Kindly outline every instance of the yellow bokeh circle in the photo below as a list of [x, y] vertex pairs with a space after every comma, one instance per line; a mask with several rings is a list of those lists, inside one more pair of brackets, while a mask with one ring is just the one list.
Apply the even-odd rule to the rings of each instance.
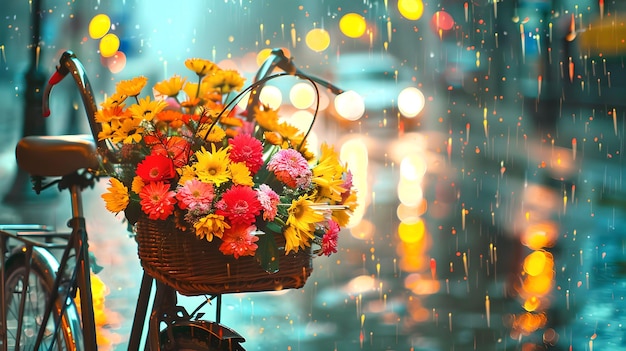
[[316, 28], [308, 32], [305, 39], [306, 45], [312, 50], [318, 52], [324, 51], [329, 47], [330, 43], [330, 37], [329, 33], [325, 30]]
[[111, 21], [109, 17], [105, 14], [98, 14], [92, 18], [89, 24], [89, 34], [92, 39], [99, 39], [106, 35], [111, 27]]
[[115, 34], [109, 33], [104, 36], [100, 41], [99, 47], [100, 53], [102, 57], [110, 57], [116, 54], [120, 46], [120, 40]]
[[347, 36], [351, 38], [359, 38], [365, 33], [366, 29], [366, 22], [363, 16], [356, 13], [348, 13], [341, 18], [339, 23], [339, 27], [342, 33]]
[[407, 19], [412, 20], [416, 20], [420, 19], [423, 13], [424, 9], [423, 0], [398, 0], [398, 9], [401, 15]]
[[422, 218], [407, 222], [401, 222], [398, 227], [398, 235], [401, 241], [405, 243], [416, 243], [421, 242], [424, 237], [425, 233], [425, 224]]

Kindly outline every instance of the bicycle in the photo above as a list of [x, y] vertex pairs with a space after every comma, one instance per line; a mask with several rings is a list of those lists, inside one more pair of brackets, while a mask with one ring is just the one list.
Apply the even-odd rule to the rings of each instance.
[[[2, 326], [2, 350], [97, 350], [91, 282], [91, 261], [88, 249], [88, 239], [81, 195], [84, 190], [93, 186], [100, 175], [99, 170], [107, 161], [107, 146], [97, 141], [100, 127], [94, 118], [97, 109], [93, 92], [83, 65], [71, 51], [66, 51], [59, 60], [59, 64], [44, 90], [43, 107], [44, 115], [49, 115], [49, 97], [53, 86], [70, 73], [79, 89], [88, 119], [92, 135], [68, 136], [28, 136], [21, 139], [16, 148], [17, 165], [30, 174], [36, 194], [55, 185], [61, 191], [68, 190], [70, 194], [71, 218], [68, 222], [69, 232], [62, 232], [45, 225], [0, 225], [1, 279], [0, 322]], [[232, 329], [221, 324], [221, 294], [210, 295], [191, 313], [178, 304], [177, 293], [174, 289], [144, 273], [140, 288], [128, 346], [128, 350], [138, 350], [144, 341], [146, 350], [225, 350], [242, 351], [245, 338]], [[258, 71], [248, 107], [258, 102], [260, 89], [272, 76], [293, 75], [307, 78], [316, 88], [318, 84], [337, 94], [344, 91], [323, 80], [299, 72], [281, 50], [275, 49]], [[214, 321], [201, 320], [200, 309], [214, 300], [216, 309]], [[277, 67], [286, 72], [271, 75]], [[80, 300], [80, 307], [76, 302], [77, 296]], [[147, 320], [147, 330], [143, 330]]]

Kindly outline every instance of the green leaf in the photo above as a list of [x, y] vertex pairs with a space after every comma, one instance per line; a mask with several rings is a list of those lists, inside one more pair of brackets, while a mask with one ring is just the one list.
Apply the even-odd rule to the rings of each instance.
[[279, 269], [279, 256], [280, 254], [278, 248], [274, 239], [274, 234], [270, 232], [265, 233], [267, 234], [258, 235], [259, 239], [256, 243], [258, 247], [256, 251], [255, 257], [264, 270], [270, 273], [276, 273]]

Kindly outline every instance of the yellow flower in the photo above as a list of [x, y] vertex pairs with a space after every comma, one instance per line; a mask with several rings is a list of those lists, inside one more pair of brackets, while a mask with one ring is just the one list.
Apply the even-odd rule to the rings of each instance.
[[262, 128], [268, 131], [275, 131], [278, 126], [278, 114], [277, 110], [272, 109], [268, 106], [266, 106], [262, 109], [255, 105], [254, 110], [254, 114], [257, 124]]
[[187, 180], [195, 179], [196, 177], [196, 173], [194, 169], [191, 165], [186, 165], [182, 167], [177, 169], [179, 176], [178, 184], [180, 185], [184, 185], [185, 184]]
[[341, 194], [348, 190], [343, 187], [343, 173], [347, 170], [341, 164], [339, 160], [339, 156], [333, 148], [328, 146], [325, 142], [321, 147], [321, 155], [318, 164], [312, 169], [313, 177], [312, 181], [317, 185], [319, 190], [318, 195], [318, 201], [322, 201], [326, 199], [336, 203], [341, 200]]
[[225, 229], [229, 229], [230, 227], [225, 221], [223, 216], [215, 214], [209, 214], [198, 221], [194, 225], [196, 235], [200, 238], [205, 238], [209, 241], [212, 241], [214, 236], [221, 238], [223, 235]]
[[112, 121], [112, 120], [116, 120], [128, 117], [127, 113], [123, 109], [123, 105], [111, 105], [111, 106], [98, 110], [95, 115], [95, 121], [99, 123], [108, 123]]
[[285, 245], [285, 254], [292, 252], [298, 252], [300, 247], [301, 241], [301, 236], [298, 230], [295, 227], [289, 226], [285, 228], [283, 233], [286, 242]]
[[280, 134], [276, 132], [266, 132], [265, 131], [264, 136], [265, 141], [266, 141], [272, 145], [282, 145], [283, 141], [284, 141]]
[[161, 100], [157, 100], [151, 101], [149, 96], [147, 96], [143, 99], [139, 99], [137, 104], [134, 104], [129, 107], [129, 112], [132, 117], [138, 119], [142, 120], [151, 121], [157, 113], [161, 112], [167, 105], [166, 101]]
[[348, 209], [346, 210], [332, 211], [332, 218], [340, 227], [344, 227], [348, 224], [351, 215], [356, 208], [358, 204], [357, 203], [357, 196], [356, 192], [352, 191], [347, 198], [343, 203]]
[[134, 78], [127, 80], [120, 81], [116, 86], [116, 93], [122, 95], [131, 96], [135, 96], [139, 95], [141, 91], [147, 83], [147, 77], [143, 76], [139, 76]]
[[301, 235], [304, 234], [312, 238], [315, 223], [321, 222], [325, 219], [323, 215], [312, 208], [313, 202], [311, 199], [311, 195], [306, 194], [301, 196], [298, 198], [293, 200], [288, 210], [288, 218], [285, 224], [293, 226], [300, 231]]
[[242, 162], [238, 162], [236, 163], [231, 163], [230, 168], [233, 183], [240, 185], [249, 186], [254, 186], [254, 182], [250, 172], [247, 166]]
[[185, 61], [185, 66], [189, 69], [195, 72], [198, 76], [202, 77], [218, 69], [217, 65], [210, 61], [205, 59], [195, 58], [190, 58]]
[[101, 105], [104, 108], [110, 108], [122, 105], [128, 96], [116, 92], [105, 100]]
[[108, 211], [115, 213], [125, 210], [128, 205], [129, 201], [128, 188], [124, 186], [122, 182], [115, 178], [110, 178], [109, 183], [111, 186], [107, 188], [108, 192], [101, 195], [102, 198], [105, 202], [105, 206]]
[[216, 143], [223, 141], [226, 136], [225, 131], [220, 127], [216, 125], [213, 126], [208, 136], [206, 134], [210, 127], [210, 124], [203, 124], [199, 126], [199, 127], [196, 133], [197, 137], [204, 139], [209, 142]]
[[154, 85], [154, 89], [161, 94], [170, 97], [176, 97], [182, 89], [186, 79], [182, 78], [178, 75], [175, 75], [169, 79], [161, 81]]
[[210, 87], [223, 94], [227, 94], [232, 91], [236, 91], [240, 90], [243, 86], [245, 79], [239, 75], [237, 71], [231, 70], [216, 70], [213, 75], [207, 76], [203, 79]]
[[230, 161], [228, 157], [228, 152], [229, 148], [220, 148], [220, 150], [216, 150], [215, 144], [212, 144], [212, 152], [208, 152], [204, 147], [195, 153], [198, 162], [193, 166], [199, 180], [205, 182], [214, 184], [218, 186], [230, 180], [230, 173], [228, 170]]
[[143, 188], [145, 184], [141, 177], [137, 176], [136, 175], [133, 179], [131, 186], [131, 191], [135, 193], [135, 194], [139, 194]]
[[115, 130], [111, 139], [112, 143], [117, 143], [121, 142], [127, 144], [137, 143], [141, 141], [144, 129], [141, 125], [141, 121], [133, 119], [124, 119], [119, 128]]

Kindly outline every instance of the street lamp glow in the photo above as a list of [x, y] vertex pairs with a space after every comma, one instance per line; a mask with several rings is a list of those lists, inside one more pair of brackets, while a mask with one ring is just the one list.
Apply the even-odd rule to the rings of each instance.
[[345, 119], [352, 121], [356, 121], [362, 117], [365, 111], [365, 107], [363, 99], [359, 94], [354, 91], [347, 91], [343, 93], [336, 96], [334, 101], [335, 109], [339, 115]]

